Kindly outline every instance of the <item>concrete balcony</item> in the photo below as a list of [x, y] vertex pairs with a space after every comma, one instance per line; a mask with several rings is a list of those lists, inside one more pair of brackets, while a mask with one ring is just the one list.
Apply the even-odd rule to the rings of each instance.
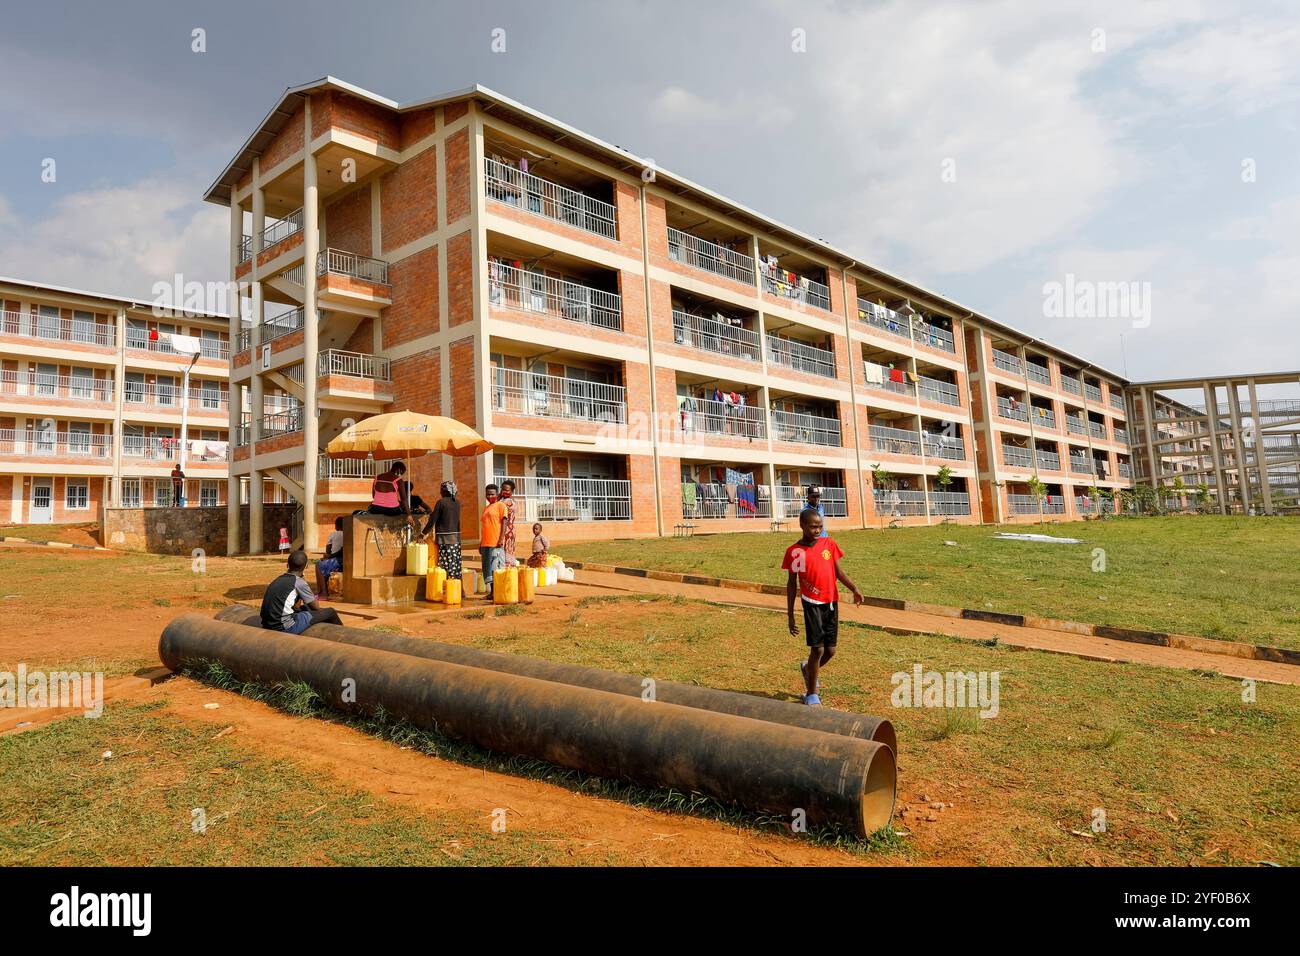
[[113, 437], [80, 430], [32, 430], [0, 429], [0, 458], [37, 459], [54, 459], [72, 461], [91, 461], [106, 462], [112, 459], [113, 451]]
[[489, 303], [491, 307], [558, 318], [571, 322], [619, 331], [622, 327], [621, 297], [614, 293], [520, 268], [498, 261], [491, 266], [497, 275], [489, 283]]
[[563, 421], [597, 422], [623, 424], [627, 419], [626, 389], [621, 386], [507, 368], [497, 367], [492, 388], [492, 408], [494, 415], [518, 415]]
[[965, 492], [930, 491], [928, 495], [930, 511], [931, 515], [946, 516], [968, 516], [972, 513], [970, 494]]
[[921, 453], [921, 432], [913, 430], [873, 424], [869, 426], [869, 439], [873, 451], [894, 455], [912, 457], [919, 457]]
[[667, 230], [669, 258], [696, 269], [752, 286], [755, 281], [754, 261], [751, 256], [737, 252], [727, 247], [679, 230], [670, 226]]
[[1016, 401], [999, 395], [997, 399], [998, 416], [1004, 419], [1015, 421], [1028, 422], [1029, 418], [1027, 408], [1024, 402]]
[[[177, 438], [123, 434], [123, 459], [148, 462], [175, 463], [180, 461], [180, 440]], [[186, 468], [208, 466], [224, 469], [229, 461], [229, 444], [224, 441], [207, 441], [189, 438], [186, 450]]]
[[7, 402], [36, 405], [48, 404], [111, 408], [115, 402], [114, 381], [110, 379], [60, 375], [25, 371], [5, 370], [0, 372], [0, 398]]
[[499, 476], [495, 481], [512, 480], [515, 484], [516, 527], [526, 527], [533, 522], [575, 522], [631, 520], [631, 481], [618, 479]]
[[812, 306], [825, 311], [830, 311], [829, 286], [805, 276], [784, 273], [778, 268], [775, 273], [768, 271], [763, 271], [763, 290], [770, 295]]
[[808, 444], [832, 447], [842, 446], [841, 426], [839, 420], [831, 417], [776, 410], [771, 411], [772, 436], [775, 441], [787, 443]]
[[329, 407], [342, 407], [380, 405], [393, 401], [394, 396], [390, 360], [384, 357], [342, 350], [328, 349], [318, 353], [317, 369], [318, 381], [318, 398]]
[[1024, 375], [1024, 370], [1020, 358], [997, 348], [992, 348], [993, 365], [1000, 370], [1017, 376]]
[[580, 191], [534, 175], [489, 157], [485, 157], [485, 190], [488, 199], [612, 240], [617, 240], [617, 209], [613, 204], [591, 197]]
[[837, 374], [833, 350], [811, 345], [796, 340], [775, 335], [769, 335], [767, 341], [769, 362], [796, 371], [828, 378], [836, 378]]
[[905, 517], [924, 516], [926, 511], [926, 493], [919, 490], [901, 490], [873, 488], [873, 498], [877, 514], [892, 517]]
[[317, 292], [321, 307], [354, 312], [370, 313], [391, 303], [392, 288], [389, 282], [387, 261], [335, 248], [327, 248], [319, 251], [316, 264]]
[[920, 398], [937, 403], [960, 408], [961, 402], [957, 386], [949, 382], [920, 375], [917, 387]]
[[761, 361], [760, 336], [747, 328], [673, 309], [674, 342], [679, 345], [703, 351], [753, 362]]
[[680, 418], [683, 432], [689, 440], [707, 441], [710, 436], [756, 439], [765, 439], [767, 435], [766, 411], [761, 407], [753, 405], [739, 406], [713, 400], [693, 397], [681, 407]]

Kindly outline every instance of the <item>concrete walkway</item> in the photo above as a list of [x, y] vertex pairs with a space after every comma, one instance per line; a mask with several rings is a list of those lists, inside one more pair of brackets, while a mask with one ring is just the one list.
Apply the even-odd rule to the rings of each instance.
[[[1245, 678], [1274, 683], [1300, 685], [1300, 666], [1107, 639], [1030, 627], [1013, 627], [988, 622], [844, 603], [841, 607], [841, 619], [907, 634], [940, 634], [975, 640], [997, 639], [1002, 644], [1076, 656], [1098, 661], [1143, 663], [1155, 666], [1209, 671], [1233, 678]], [[577, 583], [546, 589], [547, 593], [562, 597], [565, 591], [590, 593], [613, 592], [676, 595], [720, 604], [769, 609], [785, 614], [785, 597], [709, 586], [669, 582], [635, 576], [577, 570]]]

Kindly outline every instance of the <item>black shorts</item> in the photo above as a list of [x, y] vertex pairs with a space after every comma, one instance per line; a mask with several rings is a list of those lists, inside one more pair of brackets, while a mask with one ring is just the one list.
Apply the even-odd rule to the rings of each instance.
[[833, 647], [837, 645], [838, 637], [838, 614], [837, 603], [818, 604], [800, 599], [802, 603], [807, 646], [812, 647], [819, 645]]

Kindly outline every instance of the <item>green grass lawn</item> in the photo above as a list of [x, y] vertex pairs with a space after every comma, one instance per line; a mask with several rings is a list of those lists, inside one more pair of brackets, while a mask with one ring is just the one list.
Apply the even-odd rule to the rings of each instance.
[[[841, 532], [834, 535], [846, 554], [844, 568], [865, 594], [953, 605], [1300, 648], [1300, 518], [1184, 516], [997, 528], [955, 525]], [[561, 545], [554, 549], [567, 560], [616, 564], [779, 584], [786, 580], [779, 567], [784, 548], [798, 537], [795, 532], [775, 535], [751, 533]], [[1083, 539], [1080, 545], [1060, 545], [996, 540], [997, 531], [1036, 532]], [[1105, 571], [1094, 571], [1094, 548], [1105, 551]]]
[[[271, 759], [214, 736], [212, 728], [157, 715], [153, 706], [110, 705], [100, 719], [69, 718], [0, 740], [0, 865], [518, 865], [574, 862], [557, 845], [513, 832], [507, 837], [492, 834], [480, 815], [464, 812], [415, 813], [309, 773], [289, 761]], [[193, 832], [193, 809], [206, 812], [207, 832]]]
[[[1245, 703], [1239, 682], [1210, 675], [1135, 665], [1112, 665], [937, 636], [895, 636], [863, 626], [842, 627], [840, 651], [824, 673], [823, 698], [828, 706], [889, 717], [899, 731], [899, 790], [956, 804], [937, 838], [908, 840], [916, 862], [1165, 865], [1200, 863], [1300, 863], [1300, 759], [1293, 744], [1300, 734], [1300, 687], [1258, 684], [1256, 702]], [[680, 599], [588, 598], [572, 615], [551, 621], [531, 609], [523, 615], [489, 619], [472, 632], [444, 620], [411, 629], [438, 639], [738, 691], [795, 699], [803, 643], [788, 636], [782, 615], [754, 609], [720, 607]], [[996, 718], [978, 719], [969, 711], [893, 708], [891, 676], [917, 663], [926, 670], [1000, 672], [1000, 707]], [[1095, 809], [1106, 811], [1107, 831], [1088, 836]]]

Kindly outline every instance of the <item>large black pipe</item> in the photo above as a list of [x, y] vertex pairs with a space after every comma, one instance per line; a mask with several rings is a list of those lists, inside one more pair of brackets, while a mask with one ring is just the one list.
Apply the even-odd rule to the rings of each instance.
[[563, 684], [320, 639], [253, 629], [189, 614], [170, 622], [160, 638], [159, 656], [173, 671], [208, 660], [221, 663], [242, 680], [266, 683], [304, 681], [335, 708], [369, 714], [382, 708], [387, 715], [502, 753], [535, 758], [600, 776], [700, 793], [749, 808], [815, 824], [837, 824], [865, 836], [888, 824], [893, 812], [896, 777], [893, 753], [887, 746], [874, 742]]
[[[321, 624], [310, 627], [307, 633], [312, 637], [572, 685], [641, 698], [646, 693], [645, 678], [606, 670], [350, 627]], [[885, 743], [897, 754], [897, 740], [891, 722], [882, 718], [698, 686], [655, 679], [654, 698], [663, 702]], [[243, 605], [230, 605], [215, 616], [217, 620], [260, 628], [260, 613]]]

